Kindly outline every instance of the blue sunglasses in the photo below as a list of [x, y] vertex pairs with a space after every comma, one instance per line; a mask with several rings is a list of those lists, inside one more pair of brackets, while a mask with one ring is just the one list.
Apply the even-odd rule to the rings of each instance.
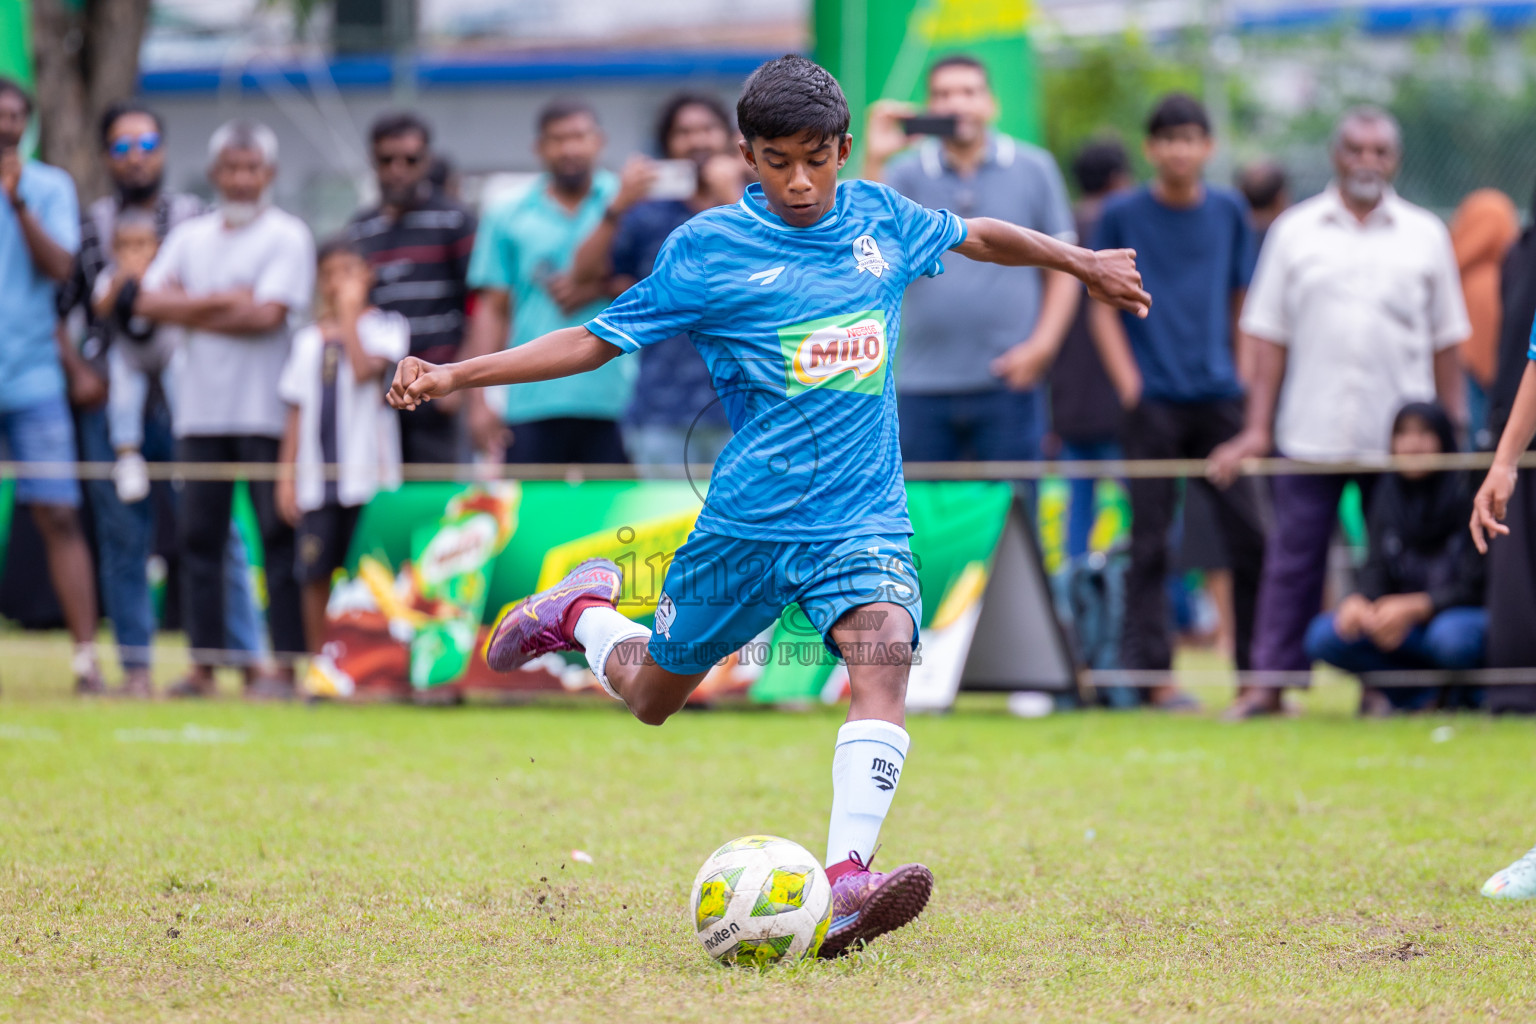
[[155, 152], [161, 144], [161, 138], [159, 132], [148, 132], [137, 136], [122, 136], [113, 140], [109, 147], [109, 153], [113, 158], [120, 159], [127, 156], [135, 149], [142, 153], [147, 154]]

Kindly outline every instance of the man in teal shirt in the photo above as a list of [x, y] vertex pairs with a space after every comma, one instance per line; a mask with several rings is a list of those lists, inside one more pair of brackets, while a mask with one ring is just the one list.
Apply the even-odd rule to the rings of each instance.
[[[569, 272], [577, 247], [598, 225], [619, 189], [615, 175], [595, 167], [604, 141], [594, 110], [584, 102], [565, 100], [548, 104], [539, 115], [537, 152], [545, 171], [524, 196], [484, 215], [471, 259], [468, 280], [479, 296], [466, 347], [473, 356], [513, 347], [557, 329], [583, 324], [602, 311], [610, 297], [600, 283], [577, 285]], [[508, 387], [502, 416], [489, 409], [480, 392], [470, 392], [470, 421], [478, 444], [485, 450], [504, 449], [507, 463], [627, 463], [618, 422], [631, 401], [636, 367], [633, 360], [613, 360], [598, 369], [572, 377]]]

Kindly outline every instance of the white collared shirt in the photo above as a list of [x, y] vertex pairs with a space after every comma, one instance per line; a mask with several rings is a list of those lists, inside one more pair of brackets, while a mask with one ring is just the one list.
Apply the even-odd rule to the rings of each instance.
[[1286, 456], [1321, 461], [1344, 461], [1388, 452], [1392, 419], [1404, 403], [1435, 400], [1434, 353], [1461, 343], [1471, 332], [1448, 230], [1436, 216], [1389, 191], [1362, 223], [1345, 206], [1334, 184], [1321, 194], [1296, 205], [1275, 221], [1264, 243], [1240, 319], [1242, 331], [1286, 347], [1289, 353], [1275, 421], [1275, 447]]

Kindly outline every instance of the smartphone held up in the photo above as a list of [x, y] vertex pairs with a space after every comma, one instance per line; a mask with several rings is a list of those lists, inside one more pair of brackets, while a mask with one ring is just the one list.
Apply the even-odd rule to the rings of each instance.
[[956, 134], [958, 118], [953, 115], [939, 115], [928, 112], [900, 118], [899, 123], [906, 136], [931, 136], [943, 138], [952, 138]]

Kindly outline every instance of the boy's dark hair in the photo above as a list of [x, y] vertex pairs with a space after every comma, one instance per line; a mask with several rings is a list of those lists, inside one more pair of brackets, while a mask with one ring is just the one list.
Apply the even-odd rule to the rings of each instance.
[[1243, 167], [1237, 174], [1236, 184], [1252, 208], [1258, 210], [1266, 209], [1275, 203], [1287, 186], [1286, 170], [1273, 160], [1264, 160]]
[[120, 118], [130, 114], [138, 114], [146, 116], [153, 120], [157, 132], [164, 136], [164, 123], [159, 113], [140, 101], [134, 100], [125, 100], [112, 103], [103, 112], [98, 121], [98, 137], [101, 148], [105, 150], [110, 143], [112, 127]]
[[1131, 167], [1128, 153], [1125, 147], [1118, 139], [1106, 137], [1090, 141], [1080, 148], [1071, 161], [1070, 170], [1081, 193], [1087, 196], [1097, 196], [1108, 189], [1117, 175], [1129, 174]]
[[811, 134], [824, 141], [830, 138], [839, 142], [846, 136], [850, 122], [849, 108], [843, 92], [833, 76], [814, 62], [799, 55], [790, 54], [762, 64], [747, 79], [737, 106], [737, 125], [748, 144], [758, 138], [774, 139]]
[[353, 238], [345, 233], [341, 233], [331, 236], [322, 242], [316, 249], [316, 267], [322, 265], [327, 259], [337, 255], [350, 255], [367, 261], [363, 251]]
[[26, 115], [30, 117], [34, 110], [33, 100], [30, 94], [17, 81], [0, 75], [0, 95], [13, 94], [19, 97], [23, 104]]
[[1190, 125], [1198, 127], [1208, 137], [1211, 133], [1211, 124], [1204, 106], [1194, 97], [1184, 93], [1172, 93], [1163, 97], [1154, 108], [1147, 122], [1146, 133], [1148, 137], [1155, 138], [1171, 130]]
[[585, 100], [567, 97], [554, 99], [547, 103], [540, 111], [537, 118], [537, 128], [540, 135], [544, 134], [553, 123], [578, 115], [585, 115], [591, 118], [594, 124], [599, 123], [598, 116], [594, 107]]
[[431, 146], [431, 129], [427, 122], [419, 115], [411, 111], [393, 111], [382, 114], [373, 121], [370, 130], [370, 145], [376, 145], [383, 140], [413, 133], [421, 136], [424, 145]]
[[716, 96], [685, 91], [674, 94], [664, 104], [658, 116], [655, 140], [657, 157], [666, 158], [668, 141], [678, 117], [683, 110], [691, 106], [703, 107], [716, 117], [728, 133], [732, 126], [731, 118], [724, 104]]
[[942, 70], [954, 67], [973, 69], [980, 72], [987, 87], [991, 88], [990, 74], [985, 64], [976, 57], [963, 53], [957, 53], [943, 57], [932, 64], [928, 69], [927, 80], [930, 85], [936, 74]]

